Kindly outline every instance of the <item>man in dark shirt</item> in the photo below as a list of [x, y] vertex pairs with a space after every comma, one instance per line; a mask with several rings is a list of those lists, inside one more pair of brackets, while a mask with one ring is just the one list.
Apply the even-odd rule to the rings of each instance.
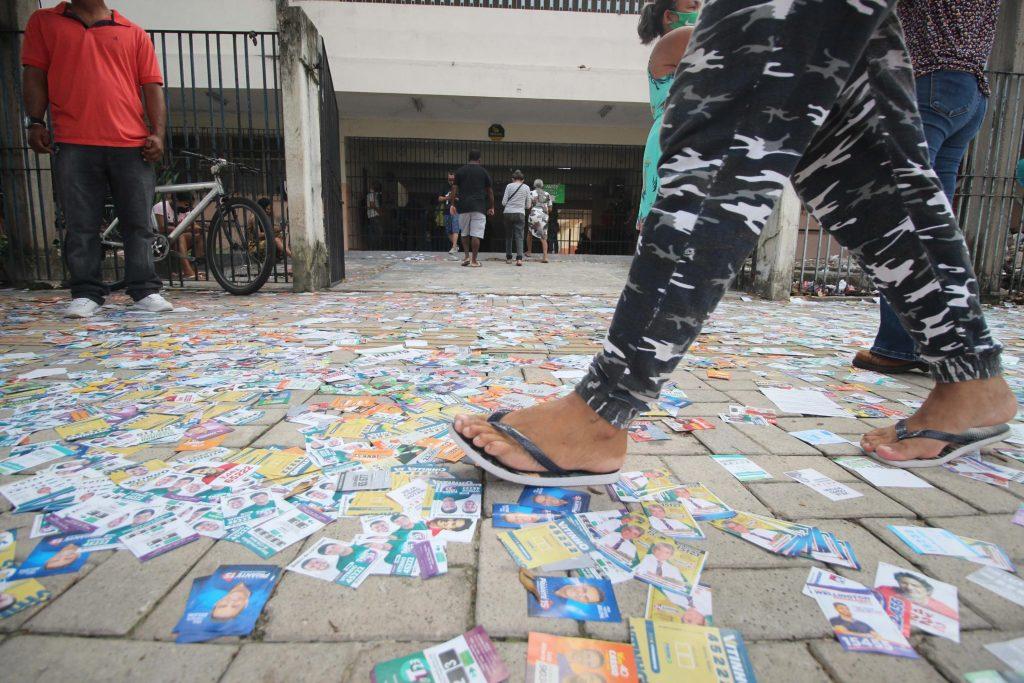
[[837, 616], [830, 619], [830, 623], [838, 635], [855, 635], [879, 639], [878, 635], [872, 627], [864, 622], [854, 619], [851, 610], [846, 604], [837, 602], [832, 605], [837, 613]]
[[469, 162], [457, 170], [451, 196], [453, 205], [449, 214], [458, 216], [465, 258], [461, 266], [481, 267], [477, 259], [481, 240], [484, 236], [486, 225], [486, 217], [494, 215], [495, 204], [491, 178], [480, 162], [480, 150], [470, 150], [469, 155]]
[[[992, 49], [1001, 0], [900, 0], [897, 8], [914, 70], [918, 106], [932, 166], [938, 177], [948, 200], [952, 203], [956, 188], [958, 169], [968, 146], [978, 132], [984, 119], [990, 92], [985, 70]], [[872, 349], [858, 352], [853, 361], [854, 367], [886, 373], [900, 373], [916, 370], [927, 372], [927, 365], [919, 359], [914, 343], [885, 299], [880, 297], [880, 325]]]

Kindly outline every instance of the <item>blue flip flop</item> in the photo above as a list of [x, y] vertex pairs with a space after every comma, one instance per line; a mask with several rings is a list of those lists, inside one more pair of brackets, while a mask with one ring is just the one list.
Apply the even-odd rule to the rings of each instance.
[[454, 429], [454, 424], [450, 426], [449, 434], [463, 449], [468, 457], [475, 465], [501, 479], [525, 486], [597, 486], [614, 483], [620, 479], [620, 471], [602, 473], [579, 470], [565, 470], [552, 461], [536, 444], [515, 428], [500, 421], [511, 411], [496, 411], [487, 418], [488, 423], [521, 446], [538, 464], [545, 468], [546, 472], [525, 472], [508, 467], [462, 436]]
[[983, 446], [1000, 441], [1011, 431], [1007, 424], [969, 429], [959, 434], [954, 434], [937, 430], [925, 429], [908, 432], [906, 418], [896, 422], [895, 427], [898, 441], [916, 438], [928, 438], [949, 443], [937, 457], [899, 461], [887, 460], [875, 452], [869, 454], [877, 461], [897, 468], [908, 469], [940, 466], [957, 458], [979, 451]]

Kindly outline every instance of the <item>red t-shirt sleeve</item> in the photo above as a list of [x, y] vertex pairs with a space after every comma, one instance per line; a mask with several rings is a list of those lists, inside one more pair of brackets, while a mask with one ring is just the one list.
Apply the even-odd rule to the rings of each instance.
[[137, 45], [136, 56], [139, 85], [152, 84], [163, 84], [163, 79], [152, 42], [146, 32], [140, 29], [137, 32]]
[[39, 14], [38, 12], [31, 15], [26, 27], [23, 40], [21, 59], [23, 65], [38, 68], [48, 72], [50, 64], [50, 54], [44, 38]]

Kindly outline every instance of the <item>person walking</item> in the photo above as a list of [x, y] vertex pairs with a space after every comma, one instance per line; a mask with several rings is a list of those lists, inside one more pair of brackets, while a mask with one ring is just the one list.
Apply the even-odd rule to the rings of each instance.
[[[992, 50], [1001, 0], [900, 0], [897, 11], [903, 28], [916, 82], [916, 97], [930, 162], [950, 203], [954, 200], [959, 167], [969, 145], [979, 131], [985, 116], [990, 91], [985, 69]], [[855, 367], [878, 372], [895, 374], [913, 371], [928, 372], [928, 364], [920, 359], [913, 340], [883, 295], [879, 299], [880, 323], [872, 349], [857, 352], [852, 362]]]
[[[155, 272], [152, 251], [154, 237], [150, 218], [155, 186], [154, 163], [163, 156], [166, 116], [162, 87], [163, 79], [150, 38], [145, 31], [105, 5], [103, 0], [73, 0], [33, 12], [27, 24], [22, 47], [23, 87], [28, 144], [38, 154], [52, 154], [57, 197], [65, 222], [64, 249], [72, 300], [64, 315], [77, 318], [91, 317], [100, 309], [109, 291], [102, 279], [103, 250], [99, 231], [106, 194], [112, 195], [124, 244], [126, 291], [137, 309], [154, 313], [172, 311], [174, 307], [159, 294], [161, 283]], [[44, 118], [49, 105], [53, 130], [51, 135]]]
[[462, 266], [481, 267], [478, 256], [481, 241], [485, 233], [487, 216], [493, 216], [495, 203], [491, 177], [480, 163], [481, 153], [475, 149], [469, 151], [468, 162], [455, 172], [455, 181], [452, 187], [452, 197], [453, 205], [449, 213], [458, 216], [464, 254]]
[[555, 254], [559, 253], [559, 245], [558, 241], [559, 235], [559, 213], [557, 205], [553, 205], [549, 214], [548, 227], [548, 234], [549, 238], [548, 243], [549, 252]]
[[528, 186], [523, 182], [524, 176], [521, 170], [516, 170], [513, 174], [511, 183], [506, 186], [501, 203], [504, 208], [503, 217], [505, 232], [506, 260], [507, 264], [512, 264], [512, 248], [514, 239], [516, 250], [515, 266], [523, 266], [523, 248], [526, 214], [531, 204], [531, 193]]
[[659, 185], [657, 168], [661, 154], [660, 135], [665, 107], [677, 67], [688, 45], [702, 5], [701, 0], [655, 0], [644, 5], [637, 30], [643, 45], [655, 43], [649, 58], [647, 73], [650, 106], [653, 121], [644, 149], [641, 191], [641, 198], [635, 227], [639, 231], [657, 196]]
[[539, 240], [543, 255], [541, 263], [548, 263], [548, 253], [547, 232], [548, 214], [553, 204], [553, 197], [544, 190], [544, 182], [537, 178], [534, 182], [534, 189], [531, 194], [531, 206], [529, 217], [529, 229], [530, 233], [527, 238], [531, 246], [533, 237]]
[[372, 184], [365, 201], [366, 207], [366, 224], [367, 242], [369, 250], [377, 250], [381, 248], [382, 239], [381, 212], [381, 183], [378, 181]]
[[447, 176], [447, 185], [438, 196], [437, 200], [442, 212], [443, 218], [443, 224], [451, 246], [448, 252], [451, 257], [457, 257], [459, 250], [459, 238], [460, 230], [457, 216], [452, 214], [451, 210], [453, 206], [452, 189], [455, 182], [455, 176], [454, 171], [448, 171]]
[[1004, 438], [1018, 406], [1002, 374], [999, 343], [986, 323], [965, 241], [929, 159], [917, 109], [913, 75], [895, 8], [897, 0], [768, 0], [714, 0], [705, 5], [671, 90], [662, 131], [659, 195], [644, 223], [638, 247], [601, 351], [571, 395], [517, 411], [457, 416], [450, 433], [474, 464], [501, 478], [525, 485], [566, 486], [612, 483], [625, 461], [628, 424], [656, 398], [755, 245], [788, 178], [822, 227], [855, 255], [910, 332], [937, 383], [912, 417], [864, 435], [860, 445], [873, 457], [900, 468], [935, 466]]

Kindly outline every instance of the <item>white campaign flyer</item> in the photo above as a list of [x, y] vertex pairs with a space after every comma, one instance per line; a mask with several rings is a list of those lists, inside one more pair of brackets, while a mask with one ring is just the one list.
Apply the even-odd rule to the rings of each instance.
[[740, 482], [759, 481], [773, 478], [770, 474], [751, 461], [750, 459], [742, 455], [711, 455], [710, 457], [736, 477]]
[[915, 571], [902, 568], [880, 561], [876, 573], [874, 589], [881, 596], [887, 613], [899, 624], [909, 611], [909, 626], [959, 643], [959, 613], [958, 594], [956, 586], [942, 582]]
[[833, 501], [839, 501], [862, 497], [861, 493], [810, 468], [784, 473], [789, 477], [805, 485]]
[[1024, 608], [1024, 580], [1014, 575], [991, 566], [986, 566], [966, 576], [969, 580]]
[[932, 488], [931, 484], [906, 470], [886, 466], [873, 459], [862, 456], [844, 456], [834, 459], [835, 463], [853, 472], [875, 486], [882, 488]]
[[780, 412], [798, 414], [829, 417], [854, 418], [856, 417], [844, 409], [829, 398], [822, 392], [811, 389], [804, 389], [769, 387], [764, 387], [759, 390], [775, 404]]

